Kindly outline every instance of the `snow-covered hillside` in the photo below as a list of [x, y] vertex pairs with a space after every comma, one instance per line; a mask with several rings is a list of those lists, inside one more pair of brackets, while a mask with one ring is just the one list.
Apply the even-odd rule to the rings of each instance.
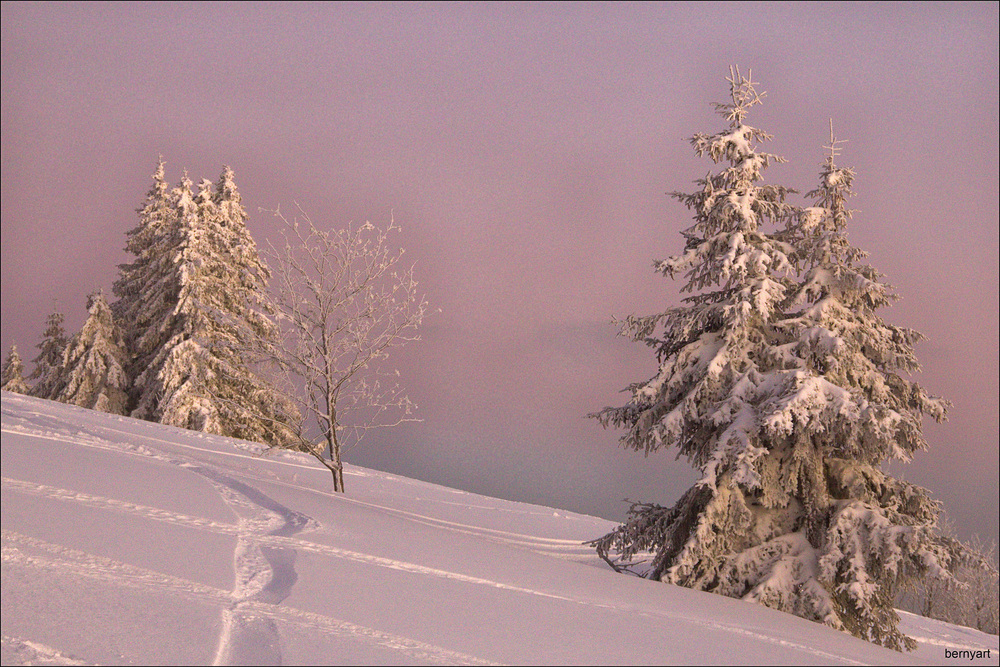
[[[997, 664], [998, 637], [904, 614], [904, 630], [921, 642], [916, 653], [898, 654], [800, 619], [747, 603], [612, 573], [582, 542], [605, 533], [610, 521], [549, 508], [498, 500], [357, 467], [347, 468], [347, 495], [330, 494], [331, 476], [308, 457], [3, 392], [2, 399], [2, 664], [162, 663], [166, 664], [397, 663], [794, 664], [876, 664], [967, 663]], [[958, 651], [990, 650], [985, 660], [948, 659]]]

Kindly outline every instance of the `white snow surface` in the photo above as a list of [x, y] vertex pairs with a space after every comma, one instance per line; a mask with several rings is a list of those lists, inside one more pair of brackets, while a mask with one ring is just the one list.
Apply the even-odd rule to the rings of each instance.
[[[2, 392], [2, 664], [11, 664], [778, 664], [998, 664], [998, 637], [903, 613], [903, 630], [921, 643], [915, 653], [899, 654], [808, 621], [753, 604], [612, 572], [583, 542], [611, 530], [612, 522], [562, 510], [495, 499], [359, 467], [346, 468], [346, 495], [331, 493], [331, 475], [307, 456]], [[947, 658], [946, 651], [990, 651], [987, 659]]]

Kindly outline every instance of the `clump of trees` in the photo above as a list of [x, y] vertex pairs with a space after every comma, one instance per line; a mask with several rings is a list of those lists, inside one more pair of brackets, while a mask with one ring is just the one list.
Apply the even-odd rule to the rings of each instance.
[[131, 416], [190, 429], [291, 447], [298, 439], [297, 416], [285, 398], [254, 368], [253, 360], [245, 352], [257, 337], [265, 341], [273, 338], [273, 326], [263, 310], [268, 272], [246, 227], [247, 217], [230, 168], [224, 168], [215, 186], [203, 179], [196, 192], [186, 175], [172, 191], [167, 189], [161, 160], [144, 206], [139, 211], [139, 224], [129, 232], [126, 248], [136, 259], [120, 267], [120, 276], [112, 289], [118, 298], [115, 309], [120, 321], [127, 323], [124, 341], [131, 362], [128, 410]]
[[893, 649], [913, 648], [915, 643], [899, 631], [894, 601], [906, 583], [926, 578], [954, 587], [960, 567], [983, 567], [982, 559], [936, 528], [940, 508], [926, 490], [884, 473], [882, 462], [909, 459], [927, 445], [922, 433], [922, 417], [945, 420], [948, 404], [908, 378], [919, 369], [913, 346], [922, 335], [882, 320], [881, 311], [897, 297], [846, 236], [854, 171], [837, 166], [838, 143], [832, 135], [817, 187], [807, 194], [810, 206], [796, 206], [787, 200], [793, 189], [763, 182], [764, 170], [783, 159], [758, 149], [770, 136], [745, 122], [749, 112], [764, 99], [753, 81], [734, 68], [729, 79], [730, 100], [715, 107], [727, 125], [715, 134], [696, 134], [690, 141], [696, 153], [717, 166], [690, 191], [673, 193], [692, 213], [695, 222], [684, 231], [684, 252], [654, 264], [665, 277], [684, 279], [682, 305], [648, 316], [631, 316], [622, 321], [620, 333], [653, 349], [658, 363], [653, 377], [630, 385], [628, 403], [592, 414], [602, 425], [626, 429], [620, 443], [645, 454], [673, 447], [699, 470], [702, 478], [671, 507], [634, 503], [624, 524], [591, 543], [612, 566], [622, 571], [640, 557], [650, 557], [647, 575], [658, 580], [751, 601], [820, 622]]
[[[117, 299], [109, 305], [101, 290], [88, 297], [89, 316], [79, 333], [67, 338], [62, 313], [50, 314], [31, 375], [27, 377], [15, 345], [3, 365], [3, 389], [170, 425], [310, 452], [333, 472], [335, 491], [344, 490], [342, 453], [345, 442], [358, 443], [369, 429], [411, 419], [413, 406], [396, 382], [387, 383], [380, 364], [392, 348], [414, 339], [428, 304], [418, 293], [412, 269], [401, 266], [402, 250], [392, 251], [388, 238], [398, 227], [380, 230], [371, 224], [328, 232], [306, 219], [307, 233], [278, 214], [285, 225], [285, 242], [279, 249], [269, 244], [266, 260], [251, 236], [233, 171], [226, 166], [215, 183], [203, 179], [196, 189], [186, 173], [177, 186], [169, 187], [161, 158], [135, 227], [127, 233], [126, 248], [133, 261], [121, 265], [112, 290]], [[272, 269], [279, 280], [274, 292], [267, 291]]]

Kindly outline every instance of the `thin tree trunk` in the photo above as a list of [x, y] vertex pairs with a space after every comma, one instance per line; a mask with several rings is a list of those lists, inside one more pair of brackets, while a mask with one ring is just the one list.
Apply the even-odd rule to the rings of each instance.
[[340, 446], [338, 442], [333, 449], [333, 455], [332, 459], [333, 465], [334, 487], [334, 491], [343, 493], [345, 492], [343, 476], [343, 463], [342, 465]]
[[343, 479], [342, 466], [338, 467], [338, 465], [332, 460], [324, 457], [322, 453], [311, 450], [308, 452], [321, 463], [325, 467], [330, 470], [333, 478], [335, 492], [343, 492]]
[[333, 477], [334, 492], [344, 493], [343, 468], [341, 457], [341, 446], [337, 437], [337, 416], [335, 394], [328, 384], [325, 398], [327, 414], [325, 418], [327, 422], [326, 433], [330, 463], [328, 466], [331, 470]]
[[328, 466], [332, 472], [334, 485], [334, 492], [345, 492], [343, 477], [343, 466], [341, 456], [341, 448], [340, 444], [337, 440], [336, 430], [335, 426], [331, 424], [327, 433], [328, 449], [329, 458], [330, 462]]

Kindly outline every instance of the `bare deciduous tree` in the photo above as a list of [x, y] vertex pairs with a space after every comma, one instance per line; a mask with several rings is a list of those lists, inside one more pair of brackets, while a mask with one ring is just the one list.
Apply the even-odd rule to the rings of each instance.
[[416, 420], [412, 415], [415, 407], [398, 383], [398, 372], [388, 372], [383, 365], [391, 349], [420, 338], [416, 332], [427, 312], [427, 301], [418, 293], [412, 267], [401, 266], [402, 249], [394, 250], [388, 238], [400, 228], [393, 221], [383, 230], [368, 222], [338, 230], [322, 230], [300, 209], [300, 219], [289, 220], [278, 209], [272, 212], [283, 225], [284, 244], [279, 248], [269, 243], [264, 253], [273, 273], [269, 306], [279, 327], [279, 341], [271, 346], [271, 355], [295, 393], [304, 417], [319, 431], [316, 442], [304, 440], [302, 447], [332, 471], [335, 491], [344, 492], [342, 452], [359, 444], [370, 430]]

